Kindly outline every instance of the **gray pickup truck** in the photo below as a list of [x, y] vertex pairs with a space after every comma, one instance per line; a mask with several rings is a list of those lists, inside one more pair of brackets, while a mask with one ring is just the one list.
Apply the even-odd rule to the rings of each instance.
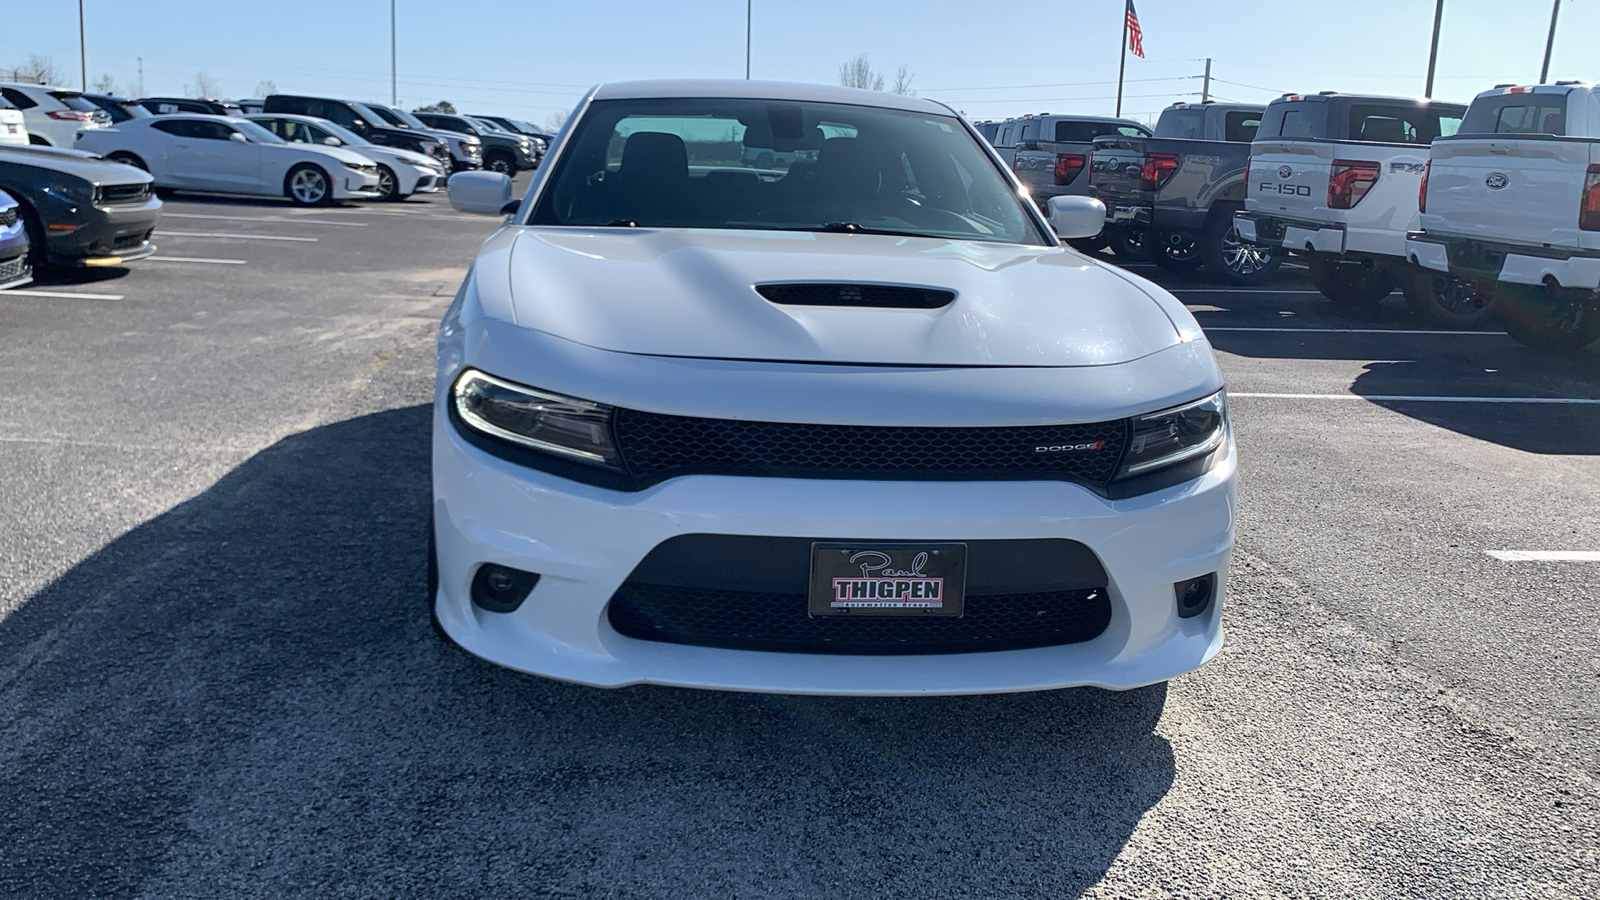
[[[1041, 209], [1046, 209], [1050, 198], [1056, 196], [1087, 196], [1090, 190], [1088, 164], [1095, 139], [1104, 136], [1147, 138], [1152, 134], [1145, 126], [1132, 120], [1118, 118], [1066, 115], [1044, 115], [1024, 123], [1012, 148], [1011, 168]], [[1071, 241], [1077, 249], [1092, 252], [1106, 246], [1104, 237]]]
[[1189, 271], [1204, 265], [1219, 279], [1234, 284], [1254, 284], [1268, 277], [1281, 263], [1286, 251], [1242, 241], [1233, 225], [1234, 214], [1244, 208], [1250, 147], [1265, 107], [1208, 102], [1199, 104], [1178, 103], [1162, 112], [1152, 137], [1105, 136], [1093, 141], [1090, 178], [1091, 194], [1107, 207], [1107, 226], [1103, 235], [1118, 256], [1149, 260], [1170, 270]]

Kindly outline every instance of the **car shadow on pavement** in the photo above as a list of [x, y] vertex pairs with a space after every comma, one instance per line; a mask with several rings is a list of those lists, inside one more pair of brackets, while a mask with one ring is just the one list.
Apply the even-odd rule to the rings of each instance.
[[1074, 896], [1097, 883], [1175, 778], [1173, 749], [1154, 729], [1165, 703], [1165, 686], [1121, 694], [1091, 690], [980, 697], [870, 700], [719, 693], [645, 687], [603, 691], [525, 676], [484, 664], [435, 636], [426, 619], [424, 539], [429, 501], [429, 410], [412, 406], [297, 433], [254, 455], [200, 495], [117, 538], [31, 597], [0, 624], [0, 896], [612, 896]]

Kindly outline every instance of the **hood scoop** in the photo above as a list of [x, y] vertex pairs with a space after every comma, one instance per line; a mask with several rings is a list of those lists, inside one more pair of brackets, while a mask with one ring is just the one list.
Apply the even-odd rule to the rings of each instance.
[[773, 303], [786, 305], [913, 309], [926, 310], [943, 308], [951, 304], [957, 295], [954, 291], [922, 287], [859, 283], [803, 282], [758, 285], [754, 288], [761, 296]]

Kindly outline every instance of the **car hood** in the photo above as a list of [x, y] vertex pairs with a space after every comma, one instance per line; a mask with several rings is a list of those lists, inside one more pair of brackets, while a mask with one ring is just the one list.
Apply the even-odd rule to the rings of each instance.
[[[726, 230], [523, 228], [515, 235], [504, 263], [509, 306], [517, 324], [600, 349], [646, 355], [795, 362], [951, 366], [1089, 366], [1121, 363], [1169, 348], [1185, 339], [1156, 298], [1124, 274], [1064, 248], [887, 236]], [[955, 301], [936, 310], [782, 305], [763, 299], [754, 285], [790, 282], [845, 282], [933, 287], [956, 292]], [[498, 278], [480, 278], [480, 290], [494, 290]]]
[[152, 176], [140, 169], [107, 160], [93, 153], [71, 149], [37, 146], [16, 146], [0, 145], [0, 161], [32, 166], [79, 178], [93, 184], [133, 184], [153, 181]]

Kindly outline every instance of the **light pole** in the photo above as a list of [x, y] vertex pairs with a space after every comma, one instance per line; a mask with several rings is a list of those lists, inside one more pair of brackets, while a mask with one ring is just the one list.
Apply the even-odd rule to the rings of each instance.
[[80, 25], [80, 55], [81, 77], [81, 90], [86, 92], [88, 88], [87, 81], [86, 48], [84, 13], [83, 0], [78, 1]]
[[750, 81], [751, 75], [751, 42], [753, 7], [753, 0], [747, 0], [747, 30], [746, 53], [746, 66], [745, 79]]
[[1425, 97], [1431, 99], [1433, 88], [1440, 34], [1444, 0], [1437, 0], [1432, 35], [1432, 39], [1424, 93]]
[[1560, 5], [1560, 0], [1554, 0], [1549, 31], [1539, 80], [1541, 84], [1547, 82]]
[[396, 0], [391, 0], [391, 106], [398, 106], [397, 91], [397, 63], [396, 12]]

